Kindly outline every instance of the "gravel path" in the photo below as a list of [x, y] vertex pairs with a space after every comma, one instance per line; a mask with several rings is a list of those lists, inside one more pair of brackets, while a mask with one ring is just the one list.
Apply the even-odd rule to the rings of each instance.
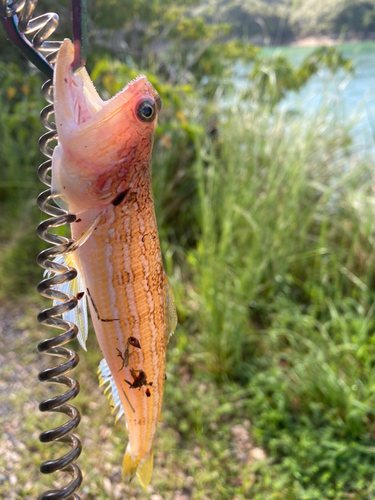
[[[29, 412], [38, 412], [38, 403], [37, 399], [41, 394], [40, 389], [33, 395], [37, 381], [37, 375], [41, 360], [36, 351], [36, 344], [33, 340], [22, 310], [20, 306], [9, 304], [1, 304], [0, 309], [0, 464], [0, 498], [8, 500], [23, 498], [35, 498], [35, 495], [29, 496], [27, 492], [33, 491], [38, 472], [31, 459], [25, 463], [25, 456], [29, 455], [25, 441], [25, 436], [36, 438], [35, 432], [25, 426], [25, 417]], [[35, 322], [35, 317], [31, 318]]]

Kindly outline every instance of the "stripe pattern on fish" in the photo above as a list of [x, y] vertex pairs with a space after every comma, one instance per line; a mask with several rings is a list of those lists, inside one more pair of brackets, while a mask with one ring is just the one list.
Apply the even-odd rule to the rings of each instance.
[[[73, 44], [66, 39], [59, 51], [54, 73], [54, 108], [59, 141], [54, 151], [52, 163], [52, 191], [58, 204], [77, 216], [76, 222], [70, 226], [74, 243], [65, 258], [78, 269], [78, 278], [69, 285], [69, 291], [81, 299], [78, 304], [82, 310], [88, 302], [94, 328], [104, 359], [100, 365], [100, 381], [109, 388], [112, 407], [125, 415], [129, 438], [122, 469], [124, 480], [131, 481], [136, 473], [144, 489], [150, 481], [153, 463], [153, 442], [161, 411], [165, 374], [165, 363], [167, 343], [177, 324], [174, 300], [163, 267], [151, 186], [151, 154], [158, 113], [161, 107], [161, 101], [153, 86], [142, 76], [133, 81], [112, 99], [104, 102], [97, 93], [85, 68], [74, 75], [71, 68], [74, 52]], [[84, 312], [67, 314], [66, 319], [79, 321], [79, 341], [85, 346], [87, 320]]]

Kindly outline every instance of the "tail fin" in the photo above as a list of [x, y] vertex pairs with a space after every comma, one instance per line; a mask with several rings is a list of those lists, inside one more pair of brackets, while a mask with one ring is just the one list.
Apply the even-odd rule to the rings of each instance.
[[137, 470], [137, 476], [141, 485], [143, 489], [146, 489], [151, 479], [152, 474], [153, 470], [153, 452], [152, 450], [149, 456], [144, 462], [140, 464]]
[[122, 475], [125, 482], [130, 483], [136, 474], [143, 489], [146, 489], [151, 479], [153, 468], [153, 452], [152, 450], [148, 458], [140, 463], [140, 460], [132, 457], [130, 452], [129, 443], [125, 453], [122, 470]]
[[130, 483], [135, 476], [139, 464], [139, 460], [132, 458], [130, 451], [129, 445], [128, 443], [126, 450], [123, 462], [122, 473], [123, 478], [125, 482]]

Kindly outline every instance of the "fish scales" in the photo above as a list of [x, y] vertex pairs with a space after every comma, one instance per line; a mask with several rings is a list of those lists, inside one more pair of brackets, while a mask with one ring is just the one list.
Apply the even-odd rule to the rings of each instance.
[[[114, 404], [119, 404], [113, 390], [117, 392], [126, 419], [129, 441], [123, 464], [123, 476], [128, 482], [137, 474], [142, 486], [146, 487], [151, 477], [153, 456], [153, 440], [160, 417], [165, 376], [165, 361], [168, 338], [176, 326], [174, 303], [163, 267], [151, 186], [150, 162], [157, 115], [160, 108], [160, 98], [145, 77], [139, 77], [108, 102], [102, 101], [96, 92], [85, 69], [74, 76], [70, 66], [74, 51], [70, 40], [65, 40], [59, 52], [54, 76], [55, 112], [59, 141], [53, 156], [52, 190], [58, 204], [77, 215], [77, 221], [71, 227], [74, 243], [68, 260], [78, 269], [78, 277], [84, 285], [85, 298], [80, 304], [88, 302], [95, 333], [106, 364], [101, 372], [105, 382], [113, 379], [115, 387], [110, 383]], [[81, 332], [79, 338], [87, 338]]]
[[[123, 406], [129, 430], [130, 448], [135, 449], [131, 439], [140, 433], [147, 438], [143, 440], [150, 447], [150, 436], [154, 434], [161, 407], [161, 399], [159, 395], [163, 390], [165, 375], [165, 306], [164, 297], [165, 281], [159, 242], [156, 232], [156, 224], [153, 204], [150, 195], [151, 186], [148, 182], [140, 189], [136, 188], [128, 195], [130, 199], [115, 207], [109, 207], [105, 215], [88, 241], [76, 251], [81, 264], [87, 287], [101, 319], [99, 319], [91, 301], [89, 301], [91, 314], [98, 341], [104, 357], [112, 368], [112, 373], [117, 386], [121, 386], [126, 396], [120, 392], [120, 396]], [[143, 388], [131, 390], [125, 380], [132, 380], [130, 368], [145, 372], [148, 382], [152, 382], [151, 395], [146, 401]], [[142, 349], [133, 348], [128, 367], [122, 368], [122, 362], [115, 349], [124, 352], [129, 335], [138, 338]], [[73, 226], [73, 237], [81, 233], [80, 223]], [[139, 414], [143, 423], [138, 431], [132, 429], [139, 426]], [[113, 236], [108, 236], [111, 227], [115, 230]], [[108, 275], [108, 269], [112, 269], [111, 280]], [[140, 453], [150, 453], [151, 448]], [[121, 282], [115, 277], [121, 274]], [[119, 321], [101, 321], [114, 319]], [[132, 407], [138, 410], [133, 412]]]

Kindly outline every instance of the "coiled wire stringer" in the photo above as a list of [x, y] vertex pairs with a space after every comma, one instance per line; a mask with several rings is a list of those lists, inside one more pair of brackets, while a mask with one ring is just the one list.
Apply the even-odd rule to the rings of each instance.
[[[41, 111], [41, 121], [48, 131], [39, 139], [39, 149], [49, 159], [38, 168], [38, 177], [49, 188], [38, 196], [37, 205], [42, 211], [52, 217], [42, 222], [37, 229], [38, 236], [54, 246], [40, 253], [37, 259], [38, 265], [53, 274], [38, 285], [38, 292], [43, 296], [60, 302], [38, 314], [38, 321], [45, 325], [64, 330], [61, 334], [43, 341], [38, 346], [38, 351], [67, 359], [60, 364], [39, 373], [39, 380], [65, 385], [69, 389], [62, 394], [44, 401], [39, 406], [40, 411], [61, 412], [69, 417], [69, 421], [55, 429], [43, 432], [39, 437], [42, 442], [58, 441], [71, 447], [70, 451], [60, 458], [42, 463], [40, 469], [42, 473], [47, 474], [61, 470], [73, 476], [68, 484], [60, 489], [49, 490], [40, 496], [40, 500], [58, 500], [69, 499], [80, 500], [76, 493], [82, 481], [82, 472], [74, 462], [81, 454], [81, 444], [78, 438], [71, 433], [78, 425], [81, 417], [79, 411], [68, 403], [76, 397], [79, 391], [79, 384], [75, 379], [67, 375], [79, 362], [79, 357], [74, 351], [62, 346], [77, 336], [78, 330], [76, 325], [61, 318], [62, 314], [77, 306], [77, 297], [62, 292], [54, 287], [73, 280], [78, 274], [74, 268], [52, 261], [55, 257], [64, 254], [72, 241], [48, 231], [73, 222], [77, 218], [51, 203], [54, 197], [51, 192], [51, 161], [53, 150], [48, 144], [57, 139], [56, 126], [50, 118], [53, 113], [52, 83], [53, 67], [61, 42], [47, 40], [58, 26], [58, 16], [54, 13], [48, 13], [32, 19], [37, 0], [0, 0], [0, 18], [10, 40], [27, 58], [49, 78], [42, 87], [42, 93], [49, 104]], [[76, 52], [73, 67], [74, 71], [85, 65], [85, 4], [80, 0], [72, 0], [73, 14], [73, 32]], [[31, 42], [24, 36], [35, 32]]]

